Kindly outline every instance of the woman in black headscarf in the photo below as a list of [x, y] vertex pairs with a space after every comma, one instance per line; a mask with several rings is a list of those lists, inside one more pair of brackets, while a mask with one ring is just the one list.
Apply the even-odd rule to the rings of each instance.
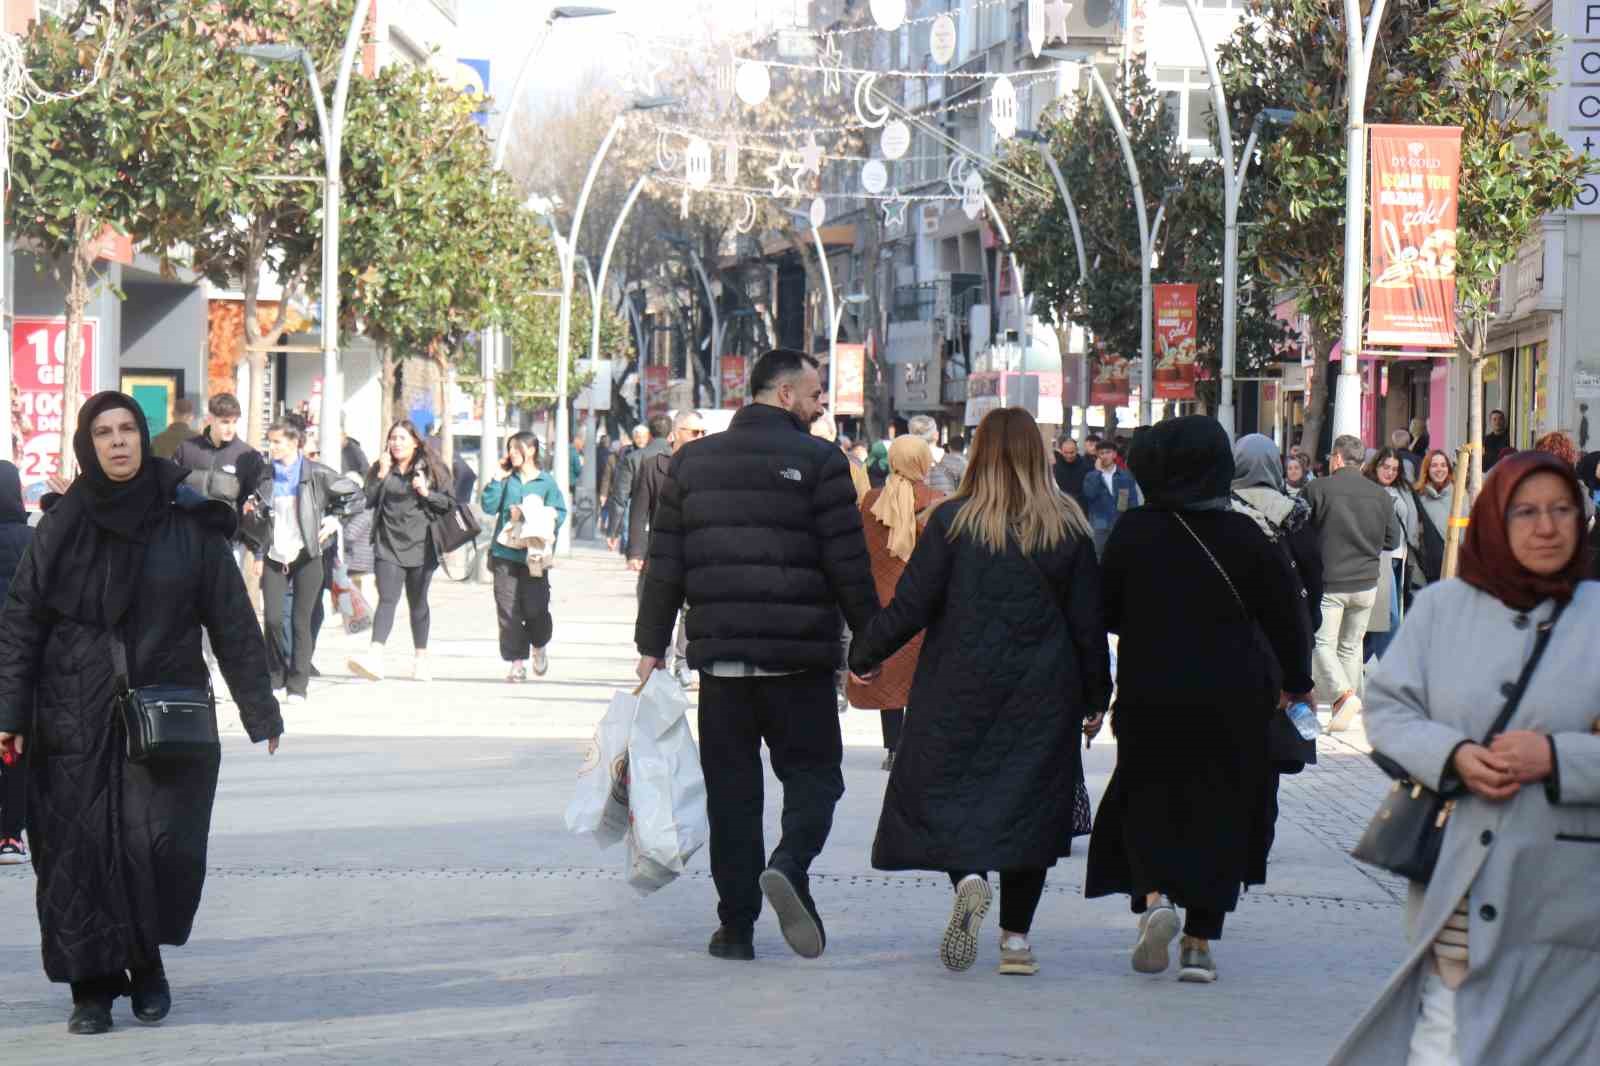
[[131, 764], [121, 715], [113, 713], [112, 628], [123, 637], [131, 687], [159, 684], [206, 687], [209, 674], [200, 649], [203, 624], [249, 735], [275, 753], [283, 725], [268, 679], [265, 647], [228, 544], [236, 521], [231, 509], [182, 486], [185, 470], [151, 455], [148, 426], [136, 403], [126, 395], [104, 391], [83, 406], [72, 445], [82, 473], [64, 494], [44, 498], [45, 513], [13, 579], [0, 620], [0, 752], [21, 755], [29, 764], [29, 830], [35, 868], [44, 968], [51, 981], [71, 983], [74, 1006], [68, 1031], [86, 1034], [109, 1030], [113, 999], [128, 994], [138, 1020], [151, 1024], [164, 1018], [172, 1002], [159, 947], [186, 943], [200, 899], [218, 770], [217, 756], [178, 764]]
[[1244, 885], [1264, 883], [1270, 824], [1269, 728], [1284, 692], [1309, 693], [1311, 634], [1298, 583], [1283, 553], [1274, 547], [1253, 519], [1230, 509], [1234, 462], [1226, 434], [1213, 419], [1192, 415], [1136, 432], [1129, 459], [1146, 504], [1123, 517], [1110, 537], [1101, 563], [1106, 625], [1119, 635], [1119, 687], [1112, 715], [1119, 760], [1095, 821], [1089, 855], [1087, 895], [1128, 894], [1141, 919], [1132, 961], [1136, 971], [1156, 974], [1169, 968], [1169, 945], [1180, 931], [1177, 906], [1187, 908], [1179, 979], [1210, 983], [1218, 974], [1209, 950]]

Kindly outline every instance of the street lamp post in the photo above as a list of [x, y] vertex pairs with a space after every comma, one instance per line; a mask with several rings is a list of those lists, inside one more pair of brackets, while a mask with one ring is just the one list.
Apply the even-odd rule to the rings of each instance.
[[1347, 171], [1341, 364], [1335, 399], [1333, 435], [1361, 436], [1361, 402], [1360, 361], [1365, 246], [1366, 170], [1366, 149], [1365, 100], [1386, 0], [1374, 0], [1367, 25], [1363, 31], [1358, 0], [1345, 0], [1347, 51]]
[[1153, 377], [1152, 352], [1152, 328], [1153, 306], [1152, 279], [1153, 235], [1140, 175], [1131, 140], [1120, 112], [1097, 68], [1080, 54], [1056, 49], [1046, 49], [1042, 54], [1065, 62], [1086, 67], [1119, 141], [1132, 185], [1139, 229], [1141, 252], [1141, 320], [1140, 425], [1151, 425]]
[[989, 194], [985, 191], [983, 198], [990, 217], [999, 233], [1003, 246], [1011, 264], [1018, 316], [1017, 325], [1018, 338], [1022, 353], [1022, 361], [1021, 372], [1027, 373], [1029, 343], [1031, 331], [1028, 327], [1025, 301], [1023, 293], [1023, 273], [1010, 238], [1008, 230]]
[[[720, 358], [721, 325], [716, 297], [701, 258], [690, 240], [675, 236], [665, 236], [666, 241], [686, 252], [705, 292], [711, 320], [710, 352], [708, 362], [712, 379], [713, 404], [719, 410], [722, 404], [722, 380]], [[691, 406], [697, 406], [695, 397], [691, 395]]]
[[291, 44], [274, 44], [240, 47], [238, 53], [267, 62], [300, 61], [306, 72], [315, 104], [325, 159], [321, 280], [321, 316], [323, 363], [323, 392], [319, 432], [328, 447], [337, 448], [341, 439], [343, 387], [339, 366], [339, 321], [338, 268], [339, 258], [342, 142], [351, 75], [372, 0], [357, 0], [343, 48], [330, 114], [324, 102], [321, 84], [313, 60], [305, 48]]
[[[576, 249], [588, 200], [598, 173], [627, 116], [632, 112], [658, 109], [680, 103], [676, 98], [654, 97], [637, 100], [614, 118], [592, 160], [580, 192], [566, 241], [568, 251], [562, 258], [562, 300], [559, 319], [557, 360], [555, 468], [553, 472], [558, 488], [570, 499], [570, 446], [568, 393], [570, 377], [571, 318], [575, 273]], [[570, 548], [570, 530], [563, 533], [564, 547]]]
[[[830, 266], [820, 229], [806, 212], [790, 210], [789, 214], [796, 221], [810, 226], [820, 264], [828, 306], [828, 322], [832, 325], [836, 319], [836, 301], [834, 297]], [[837, 411], [838, 394], [837, 349], [837, 330], [833, 329], [829, 336], [829, 412]]]
[[[597, 284], [600, 292], [604, 292], [608, 273], [613, 254], [626, 220], [643, 190], [653, 175], [648, 173], [639, 177], [632, 186], [614, 223], [603, 251]], [[623, 300], [629, 307], [630, 315], [635, 321], [635, 332], [639, 354], [639, 392], [642, 400], [643, 393], [644, 347], [642, 333], [637, 324], [637, 312], [624, 290]], [[598, 359], [598, 312], [593, 316], [595, 325], [592, 358]], [[640, 412], [642, 421], [643, 406], [641, 401]]]
[[[552, 8], [547, 15], [542, 31], [525, 57], [516, 77], [495, 137], [491, 165], [492, 173], [497, 176], [502, 166], [509, 141], [510, 121], [525, 92], [526, 82], [534, 66], [534, 61], [549, 38], [557, 21], [607, 15], [614, 13], [610, 8], [564, 5]], [[480, 467], [484, 469], [498, 450], [498, 408], [495, 375], [503, 364], [505, 341], [504, 332], [500, 326], [492, 324], [485, 334], [480, 354], [480, 369], [483, 391], [483, 411], [480, 441]]]

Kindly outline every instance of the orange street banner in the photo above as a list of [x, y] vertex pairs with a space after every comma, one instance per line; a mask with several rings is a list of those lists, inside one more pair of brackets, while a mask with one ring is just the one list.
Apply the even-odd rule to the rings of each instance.
[[1153, 370], [1154, 397], [1165, 400], [1193, 400], [1196, 396], [1197, 308], [1198, 287], [1193, 284], [1160, 284], [1153, 287], [1155, 366]]
[[1093, 376], [1091, 380], [1089, 401], [1091, 405], [1120, 407], [1126, 406], [1130, 399], [1129, 362], [1125, 357], [1099, 349], [1096, 353], [1093, 366]]
[[1456, 244], [1462, 131], [1457, 127], [1376, 125], [1371, 130], [1372, 233], [1371, 237], [1368, 345], [1456, 350]]
[[743, 407], [748, 400], [747, 391], [747, 362], [744, 356], [732, 355], [723, 355], [721, 361], [722, 393], [722, 408], [727, 409], [737, 409]]
[[831, 412], [835, 415], [861, 417], [864, 413], [865, 369], [865, 346], [861, 344], [836, 344], [838, 363], [836, 370], [839, 375], [837, 390], [837, 410]]

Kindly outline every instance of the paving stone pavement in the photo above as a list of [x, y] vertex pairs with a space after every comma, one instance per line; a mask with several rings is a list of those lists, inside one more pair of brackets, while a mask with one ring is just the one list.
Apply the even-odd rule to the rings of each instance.
[[[325, 632], [311, 704], [294, 710], [278, 757], [249, 745], [234, 722], [227, 736], [205, 899], [189, 946], [166, 952], [177, 1004], [166, 1025], [146, 1030], [118, 1003], [118, 1029], [99, 1039], [66, 1036], [67, 992], [41, 976], [30, 870], [0, 867], [0, 912], [10, 919], [0, 949], [0, 1063], [450, 1063], [455, 1066], [502, 1063], [833, 1063], [1310, 1064], [1324, 1061], [1401, 956], [1401, 885], [1361, 868], [1346, 856], [1387, 785], [1367, 761], [1359, 733], [1321, 742], [1319, 767], [1283, 781], [1280, 828], [1266, 889], [1249, 893], [1216, 949], [1222, 980], [1210, 988], [1132, 974], [1128, 961], [1134, 925], [1124, 901], [1082, 899], [1082, 851], [1053, 870], [1032, 938], [1044, 969], [1036, 979], [996, 977], [995, 922], [989, 922], [975, 970], [950, 975], [936, 961], [950, 893], [942, 875], [881, 875], [868, 861], [884, 781], [875, 712], [847, 714], [846, 793], [813, 886], [830, 934], [826, 956], [811, 963], [789, 954], [769, 919], [759, 926], [756, 963], [720, 963], [704, 954], [716, 902], [703, 854], [679, 882], [643, 900], [621, 881], [621, 854], [566, 835], [561, 817], [589, 732], [631, 667], [632, 576], [604, 554], [583, 550], [555, 575], [557, 630], [550, 677], [519, 687], [503, 682], [488, 588], [435, 581], [434, 683], [403, 681], [409, 656], [391, 654], [392, 679], [376, 685], [352, 680], [342, 662], [364, 639]], [[1092, 793], [1102, 791], [1115, 761], [1115, 744], [1097, 742], [1086, 758]], [[768, 777], [768, 840], [776, 838], [779, 786]], [[393, 644], [406, 644], [403, 613]]]

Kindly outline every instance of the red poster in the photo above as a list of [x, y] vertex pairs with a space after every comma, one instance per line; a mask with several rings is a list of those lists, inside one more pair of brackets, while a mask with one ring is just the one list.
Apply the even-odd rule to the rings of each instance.
[[[67, 339], [65, 318], [15, 318], [12, 333], [12, 375], [24, 429], [20, 439], [12, 443], [21, 477], [25, 502], [34, 508], [46, 490], [45, 480], [58, 473], [63, 429], [63, 393]], [[98, 322], [87, 319], [83, 326], [83, 353], [80, 374], [80, 397], [85, 400], [97, 391], [94, 369], [98, 346]]]
[[837, 409], [831, 413], [838, 415], [861, 417], [864, 413], [865, 346], [860, 344], [836, 344], [838, 363]]
[[1153, 373], [1153, 393], [1156, 398], [1166, 400], [1190, 400], [1195, 399], [1197, 327], [1197, 286], [1192, 284], [1159, 284], [1153, 288], [1154, 318], [1154, 349], [1156, 361]]
[[1455, 279], [1461, 128], [1375, 125], [1371, 130], [1371, 240], [1368, 344], [1386, 346], [1415, 346], [1453, 350], [1457, 348], [1455, 315], [1456, 287]]
[[670, 382], [670, 368], [663, 366], [647, 366], [644, 371], [646, 415], [650, 417], [669, 414], [670, 410], [669, 386]]
[[747, 387], [747, 361], [743, 356], [725, 355], [721, 358], [722, 391], [722, 408], [727, 409], [737, 409], [742, 407], [748, 402]]
[[1129, 401], [1129, 361], [1123, 356], [1107, 352], [1102, 349], [1097, 351], [1093, 363], [1093, 376], [1091, 380], [1089, 401], [1091, 405], [1104, 406], [1126, 406]]

